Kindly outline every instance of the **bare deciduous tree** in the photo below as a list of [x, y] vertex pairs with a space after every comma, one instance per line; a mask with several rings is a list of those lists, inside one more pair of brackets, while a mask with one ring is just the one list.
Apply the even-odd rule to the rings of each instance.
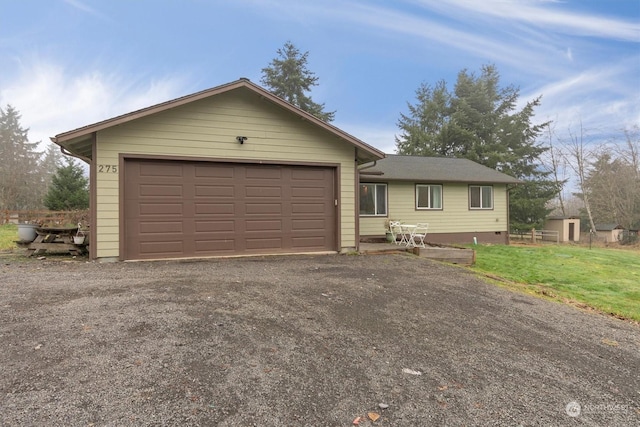
[[584, 129], [580, 121], [579, 135], [574, 135], [570, 129], [569, 134], [570, 140], [564, 144], [564, 156], [567, 161], [567, 166], [575, 173], [581, 195], [588, 218], [591, 232], [595, 232], [596, 227], [593, 218], [589, 196], [589, 190], [586, 184], [589, 168], [590, 160], [595, 158], [599, 147], [592, 148], [587, 146], [584, 139]]
[[554, 145], [553, 139], [554, 137], [554, 133], [551, 122], [547, 124], [547, 131], [549, 143], [548, 158], [548, 166], [551, 171], [551, 174], [558, 189], [557, 202], [557, 209], [562, 216], [567, 216], [567, 210], [565, 206], [564, 187], [568, 181], [566, 174], [567, 165], [560, 148]]

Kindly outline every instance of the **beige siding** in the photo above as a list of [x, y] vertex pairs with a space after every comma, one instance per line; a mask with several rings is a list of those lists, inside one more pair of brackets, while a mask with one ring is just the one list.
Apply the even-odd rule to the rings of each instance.
[[[96, 165], [118, 165], [120, 153], [219, 159], [252, 160], [340, 164], [341, 234], [341, 248], [355, 247], [354, 147], [348, 143], [246, 90], [241, 89], [189, 104], [98, 132], [97, 143]], [[96, 181], [97, 201], [96, 209], [98, 234], [95, 241], [97, 258], [119, 256], [119, 173], [98, 172]], [[247, 141], [241, 145], [235, 140], [236, 136], [247, 136]]]
[[[508, 223], [506, 185], [494, 185], [494, 210], [470, 210], [468, 199], [468, 184], [443, 184], [443, 210], [415, 210], [415, 183], [390, 182], [388, 186], [388, 211], [390, 220], [399, 220], [406, 223], [428, 222], [430, 233], [492, 232], [497, 231], [506, 231]], [[360, 236], [379, 236], [384, 235], [386, 217], [364, 217], [360, 216]]]
[[566, 242], [570, 241], [569, 236], [569, 230], [570, 224], [574, 224], [574, 241], [579, 241], [580, 233], [580, 219], [571, 218], [569, 219], [551, 219], [547, 220], [544, 226], [544, 229], [558, 232], [558, 240], [561, 242]]

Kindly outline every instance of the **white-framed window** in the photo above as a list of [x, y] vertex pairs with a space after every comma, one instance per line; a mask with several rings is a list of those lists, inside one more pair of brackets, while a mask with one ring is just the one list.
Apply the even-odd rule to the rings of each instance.
[[359, 211], [361, 216], [387, 216], [387, 184], [369, 183], [360, 183], [360, 207]]
[[493, 186], [477, 185], [469, 185], [469, 203], [470, 209], [493, 209]]
[[439, 210], [442, 209], [442, 185], [426, 184], [416, 184], [416, 209], [422, 210], [423, 209], [435, 209]]

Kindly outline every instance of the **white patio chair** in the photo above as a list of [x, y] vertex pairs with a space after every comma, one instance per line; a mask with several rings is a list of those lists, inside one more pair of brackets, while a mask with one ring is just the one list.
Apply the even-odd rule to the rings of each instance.
[[389, 229], [391, 233], [394, 245], [395, 244], [399, 244], [398, 239], [397, 241], [397, 236], [402, 233], [400, 221], [390, 221], [389, 224]]
[[427, 223], [417, 223], [415, 228], [411, 234], [409, 238], [409, 246], [425, 248], [425, 239], [427, 235], [429, 224]]

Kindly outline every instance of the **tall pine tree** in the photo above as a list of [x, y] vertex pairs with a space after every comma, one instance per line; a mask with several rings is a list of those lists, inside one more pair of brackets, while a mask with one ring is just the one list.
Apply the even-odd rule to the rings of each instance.
[[324, 104], [315, 103], [306, 93], [310, 91], [312, 87], [317, 85], [318, 77], [307, 68], [308, 52], [302, 53], [288, 40], [283, 47], [277, 50], [277, 57], [272, 60], [268, 67], [263, 68], [261, 82], [270, 92], [305, 111], [324, 121], [329, 122], [334, 120], [335, 112], [324, 112]]
[[466, 158], [525, 181], [511, 191], [510, 220], [512, 228], [518, 230], [540, 227], [549, 212], [545, 205], [558, 191], [557, 185], [547, 177], [549, 173], [543, 169], [540, 156], [549, 149], [537, 141], [547, 123], [533, 124], [534, 108], [540, 105], [540, 97], [530, 101], [520, 110], [516, 110], [520, 90], [514, 86], [500, 87], [500, 75], [494, 65], [484, 65], [479, 76], [464, 70], [459, 73], [453, 92], [449, 91], [444, 80], [432, 88], [423, 84], [416, 92], [417, 104], [409, 104], [409, 114], [401, 114], [398, 124], [401, 132], [396, 139], [396, 147], [399, 154], [456, 157]]
[[20, 115], [17, 110], [8, 104], [5, 110], [0, 109], [0, 209], [17, 210], [35, 209], [41, 207], [40, 177], [39, 168], [40, 153], [36, 151], [38, 143], [31, 143], [28, 139], [28, 129], [23, 128], [20, 123]]

